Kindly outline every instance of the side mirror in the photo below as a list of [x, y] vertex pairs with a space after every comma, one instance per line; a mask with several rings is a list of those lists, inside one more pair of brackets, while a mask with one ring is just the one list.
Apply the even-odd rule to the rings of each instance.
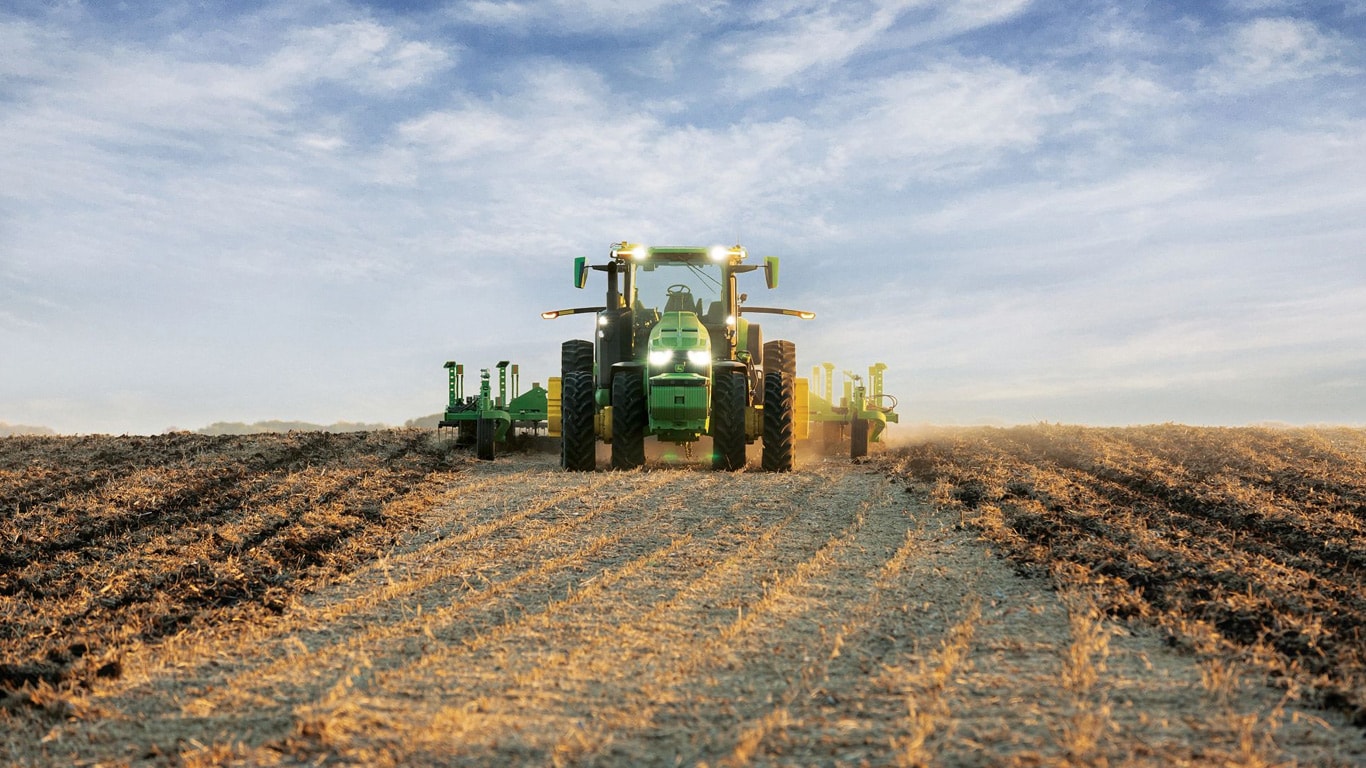
[[775, 256], [766, 256], [764, 259], [764, 267], [766, 283], [769, 289], [773, 289], [777, 287], [779, 274], [779, 258]]
[[574, 284], [576, 288], [583, 289], [586, 285], [588, 275], [587, 266], [587, 257], [580, 256], [575, 258], [574, 265]]

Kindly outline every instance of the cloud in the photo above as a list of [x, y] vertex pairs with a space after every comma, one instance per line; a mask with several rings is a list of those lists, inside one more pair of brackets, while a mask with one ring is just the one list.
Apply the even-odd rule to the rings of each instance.
[[379, 94], [400, 90], [421, 83], [451, 63], [451, 56], [439, 47], [422, 41], [404, 40], [393, 30], [372, 21], [354, 21], [298, 30], [290, 34], [284, 47], [264, 65], [261, 85], [268, 91], [286, 89], [321, 81], [332, 81], [366, 93]]
[[1052, 93], [1045, 81], [1005, 66], [981, 61], [958, 64], [936, 64], [923, 71], [910, 72], [867, 82], [849, 94], [838, 97], [822, 111], [832, 131], [835, 155], [862, 171], [902, 184], [910, 179], [962, 176], [996, 164], [1000, 152], [1026, 148], [1038, 142], [1047, 129], [1045, 118], [1071, 109], [1068, 101]]
[[949, 37], [1006, 20], [1028, 7], [1029, 0], [881, 0], [871, 3], [815, 2], [761, 5], [750, 12], [750, 29], [732, 34], [718, 46], [717, 59], [734, 63], [741, 73], [733, 80], [741, 96], [790, 85], [799, 76], [815, 71], [819, 73], [842, 65], [864, 50], [894, 47], [903, 48]]
[[1199, 80], [1203, 86], [1224, 93], [1246, 92], [1266, 87], [1333, 74], [1344, 74], [1351, 70], [1343, 64], [1345, 43], [1337, 37], [1320, 31], [1312, 22], [1290, 18], [1258, 18], [1235, 27], [1219, 45], [1216, 62], [1200, 71]]
[[678, 0], [476, 0], [472, 2], [458, 2], [450, 4], [448, 14], [459, 22], [507, 29], [525, 34], [535, 29], [548, 29], [560, 33], [618, 32], [664, 25], [682, 14], [711, 14], [722, 3], [716, 2], [685, 2]]

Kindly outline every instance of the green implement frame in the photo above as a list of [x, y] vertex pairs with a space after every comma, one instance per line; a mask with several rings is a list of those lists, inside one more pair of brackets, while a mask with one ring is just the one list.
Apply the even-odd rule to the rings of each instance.
[[860, 458], [867, 455], [869, 443], [880, 443], [888, 423], [899, 423], [899, 417], [895, 410], [898, 399], [883, 392], [883, 373], [888, 367], [881, 362], [869, 367], [866, 382], [861, 376], [845, 369], [842, 395], [836, 403], [833, 378], [836, 365], [827, 362], [813, 368], [812, 383], [808, 397], [809, 419], [812, 426], [820, 424], [819, 432], [826, 449], [831, 452], [848, 440], [851, 458]]
[[497, 395], [493, 393], [490, 368], [481, 369], [478, 395], [465, 396], [464, 366], [449, 360], [443, 365], [448, 371], [449, 395], [448, 404], [438, 428], [456, 428], [458, 445], [475, 445], [478, 458], [491, 461], [495, 454], [495, 443], [507, 444], [521, 426], [538, 433], [546, 428], [548, 417], [548, 391], [535, 382], [527, 393], [519, 394], [519, 368], [508, 361], [500, 361], [495, 367], [498, 372]]

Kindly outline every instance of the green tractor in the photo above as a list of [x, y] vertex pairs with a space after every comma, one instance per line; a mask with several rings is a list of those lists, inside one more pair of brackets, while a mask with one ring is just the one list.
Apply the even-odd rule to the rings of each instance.
[[713, 468], [738, 471], [746, 465], [746, 445], [762, 439], [762, 468], [767, 471], [790, 471], [795, 465], [796, 375], [795, 347], [790, 340], [763, 342], [760, 324], [750, 322], [745, 315], [776, 314], [812, 319], [814, 312], [749, 306], [737, 286], [737, 275], [763, 269], [770, 290], [778, 284], [778, 258], [766, 256], [762, 265], [744, 263], [748, 255], [744, 247], [649, 247], [624, 242], [612, 245], [607, 263], [590, 265], [584, 256], [574, 262], [574, 286], [584, 288], [590, 270], [607, 273], [606, 305], [544, 312], [545, 319], [590, 313], [596, 314], [595, 341], [576, 339], [562, 343], [561, 379], [551, 381], [551, 430], [557, 426], [553, 413], [559, 410], [563, 468], [573, 471], [595, 470], [597, 440], [610, 444], [612, 469], [631, 469], [645, 464], [645, 437], [690, 448], [704, 435], [711, 437]]

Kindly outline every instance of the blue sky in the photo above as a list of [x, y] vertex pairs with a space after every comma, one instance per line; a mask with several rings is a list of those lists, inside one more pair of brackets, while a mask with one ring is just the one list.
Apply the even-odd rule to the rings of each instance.
[[521, 363], [527, 383], [555, 373], [560, 340], [590, 334], [589, 319], [540, 320], [539, 310], [596, 302], [602, 285], [578, 293], [569, 282], [573, 256], [602, 258], [615, 240], [673, 244], [743, 243], [755, 254], [784, 258], [779, 289], [751, 285], [752, 302], [816, 309], [816, 321], [765, 320], [765, 337], [795, 339], [802, 370], [824, 359], [853, 370], [883, 360], [906, 422], [1366, 423], [1366, 0], [1332, 3], [1256, 0], [1130, 3], [1005, 0], [732, 3], [647, 0], [420, 2], [8, 2], [0, 9], [0, 420], [72, 432], [151, 433], [226, 419], [395, 422], [440, 410], [445, 396], [443, 361]]

